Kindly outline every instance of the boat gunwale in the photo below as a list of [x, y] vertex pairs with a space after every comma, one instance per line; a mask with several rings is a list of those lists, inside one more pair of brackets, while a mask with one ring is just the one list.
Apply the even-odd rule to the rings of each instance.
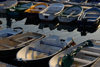
[[[13, 50], [26, 46], [27, 46], [28, 43], [34, 42], [40, 40], [45, 37], [45, 35], [37, 33], [31, 32], [38, 35], [43, 35], [39, 38], [33, 39], [35, 38], [33, 38], [25, 42], [23, 42], [19, 44], [15, 47], [7, 48], [9, 49], [4, 49], [0, 50], [0, 51], [4, 51]], [[12, 36], [7, 39], [13, 38], [13, 36]], [[21, 35], [23, 35], [22, 33]]]

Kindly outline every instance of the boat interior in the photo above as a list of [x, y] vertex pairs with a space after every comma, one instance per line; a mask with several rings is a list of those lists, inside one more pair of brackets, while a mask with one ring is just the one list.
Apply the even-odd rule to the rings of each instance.
[[22, 44], [25, 45], [25, 43], [32, 41], [33, 41], [43, 38], [41, 37], [45, 37], [40, 34], [33, 33], [31, 32], [27, 32], [29, 33], [14, 35], [16, 36], [10, 36], [12, 37], [0, 39], [0, 47], [1, 49], [0, 50], [4, 50], [8, 49], [17, 48], [19, 45], [19, 48]]
[[[79, 50], [81, 51], [77, 53], [74, 57], [74, 61], [71, 67], [77, 67], [75, 66], [82, 67], [87, 66], [93, 63], [99, 58], [100, 54], [100, 43], [96, 44], [96, 43], [92, 46], [94, 47], [86, 47], [81, 50]], [[49, 63], [50, 67], [61, 67], [62, 63], [62, 60], [63, 56], [66, 56], [64, 55], [68, 56], [65, 54], [72, 52], [70, 51], [68, 52], [67, 48], [66, 50], [65, 50], [60, 53], [56, 55], [52, 58], [51, 59]], [[70, 47], [69, 50], [71, 49], [71, 50], [75, 51], [77, 49], [73, 49], [75, 47], [72, 47], [72, 49]], [[77, 46], [76, 44], [75, 48]], [[98, 44], [99, 44], [99, 45], [98, 46]]]
[[[48, 57], [48, 56], [52, 56], [63, 49], [66, 45], [67, 43], [64, 42], [64, 40], [60, 40], [58, 36], [53, 35], [48, 37], [47, 37], [39, 41], [31, 43], [29, 44], [31, 45], [27, 46], [19, 51], [17, 54], [17, 58], [19, 61], [23, 61], [21, 60], [25, 61], [32, 60], [36, 60]], [[23, 52], [23, 56], [22, 54]]]
[[59, 3], [55, 4], [51, 4], [48, 8], [46, 12], [46, 14], [54, 14], [60, 11], [64, 8], [64, 5]]

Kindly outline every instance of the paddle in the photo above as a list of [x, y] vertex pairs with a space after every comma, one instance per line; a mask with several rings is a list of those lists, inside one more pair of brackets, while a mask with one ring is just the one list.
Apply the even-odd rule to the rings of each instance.
[[76, 11], [72, 11], [68, 16], [67, 14], [67, 18], [68, 18], [73, 15]]
[[74, 56], [82, 49], [86, 47], [94, 46], [93, 45], [93, 41], [92, 40], [88, 40], [83, 43], [81, 44], [83, 45], [80, 45], [74, 50], [69, 53], [70, 54], [66, 53], [68, 54], [62, 58], [62, 65], [61, 63], [62, 67], [71, 67], [72, 63], [73, 65], [74, 60]]

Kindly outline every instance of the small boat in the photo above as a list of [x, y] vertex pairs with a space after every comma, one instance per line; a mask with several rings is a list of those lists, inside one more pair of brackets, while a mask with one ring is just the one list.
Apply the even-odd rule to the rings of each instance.
[[[50, 67], [90, 67], [90, 65], [94, 63], [100, 56], [100, 45], [97, 45], [96, 40], [94, 40], [90, 39], [92, 40], [88, 40], [84, 42], [82, 42], [82, 43], [75, 46], [67, 49], [54, 56], [54, 57], [50, 59], [49, 64]], [[99, 42], [98, 44], [100, 44]]]
[[7, 10], [7, 17], [13, 18], [13, 19], [17, 20], [21, 20], [27, 16], [24, 14], [24, 12], [25, 10], [29, 8], [29, 7], [33, 5], [33, 3], [29, 1], [24, 2], [26, 1], [21, 2], [19, 1], [17, 5], [8, 9]]
[[[61, 39], [60, 41], [59, 36], [54, 35], [47, 37], [39, 41], [30, 43], [31, 44], [23, 48], [17, 53], [16, 58], [19, 62], [23, 62], [18, 64], [20, 65], [21, 63], [22, 67], [24, 64], [24, 66], [29, 65], [29, 66], [32, 65], [36, 65], [37, 67], [41, 65], [44, 67], [44, 66], [47, 67], [48, 67], [48, 63], [48, 62], [50, 58], [58, 53], [64, 49], [73, 46], [71, 45], [75, 45], [74, 40], [73, 42], [72, 38], [68, 38], [65, 40]], [[45, 65], [42, 64], [45, 63]], [[47, 66], [45, 66], [46, 64]]]
[[98, 27], [100, 23], [100, 9], [95, 7], [88, 9], [83, 13], [84, 14], [80, 16], [78, 20], [79, 20], [78, 25], [79, 23], [78, 27], [78, 31], [80, 31], [84, 29], [86, 29], [86, 31], [90, 31], [92, 28], [96, 28], [94, 29], [98, 28]]
[[48, 7], [48, 4], [43, 2], [38, 2], [40, 3], [37, 3], [29, 8], [30, 9], [25, 10], [25, 12], [30, 13], [39, 13], [47, 7]]
[[5, 9], [16, 6], [18, 2], [17, 0], [7, 0], [0, 2], [0, 7], [3, 7]]
[[0, 61], [4, 61], [3, 62], [5, 61], [6, 62], [11, 60], [15, 58], [16, 56], [17, 51], [24, 47], [28, 45], [28, 43], [36, 41], [41, 39], [45, 37], [45, 35], [40, 34], [32, 32], [27, 32], [27, 33], [15, 35], [16, 36], [10, 36], [12, 37], [0, 39]]
[[61, 22], [65, 23], [68, 23], [77, 21], [78, 17], [82, 14], [83, 10], [81, 6], [75, 5], [74, 5], [71, 7], [65, 8], [58, 16], [58, 17], [59, 22], [63, 23]]
[[23, 33], [23, 29], [20, 27], [14, 27], [16, 28], [11, 29], [13, 28], [7, 28], [0, 30], [0, 39], [5, 38], [16, 35], [16, 34], [20, 34]]
[[16, 1], [18, 0], [0, 0], [0, 13], [3, 14], [1, 13], [6, 13], [6, 9], [10, 8], [11, 7], [16, 6], [18, 2]]
[[18, 11], [18, 12], [22, 11], [22, 12], [29, 8], [33, 5], [33, 3], [29, 1], [25, 2], [24, 1], [22, 2], [19, 1], [17, 5], [14, 7], [9, 8], [10, 11]]
[[43, 2], [39, 2], [37, 3], [29, 8], [30, 9], [25, 10], [26, 16], [27, 14], [27, 19], [25, 23], [26, 25], [31, 24], [38, 25], [40, 21], [39, 17], [39, 13], [45, 9], [47, 6], [48, 8], [48, 4]]
[[54, 3], [52, 4], [44, 10], [39, 14], [39, 17], [41, 20], [52, 21], [56, 18], [59, 13], [61, 13], [61, 12], [64, 8], [64, 4], [58, 3]]

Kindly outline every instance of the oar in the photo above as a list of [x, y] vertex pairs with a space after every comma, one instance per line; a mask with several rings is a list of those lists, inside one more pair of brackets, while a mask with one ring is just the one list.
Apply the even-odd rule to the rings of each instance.
[[73, 15], [76, 11], [72, 11], [67, 17], [68, 18]]

